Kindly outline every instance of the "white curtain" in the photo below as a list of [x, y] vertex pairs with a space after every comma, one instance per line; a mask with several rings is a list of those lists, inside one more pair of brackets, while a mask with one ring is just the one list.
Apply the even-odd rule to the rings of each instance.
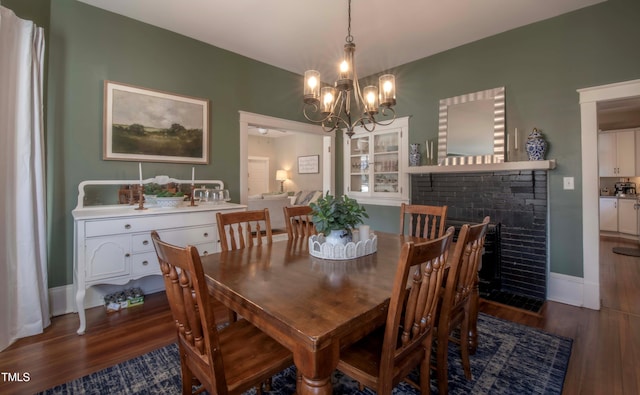
[[17, 339], [40, 333], [50, 324], [47, 277], [46, 227], [43, 116], [43, 72], [44, 40], [43, 29], [36, 26], [33, 22], [20, 19], [10, 10], [0, 5], [0, 184], [2, 188], [0, 196], [0, 350], [4, 349]]

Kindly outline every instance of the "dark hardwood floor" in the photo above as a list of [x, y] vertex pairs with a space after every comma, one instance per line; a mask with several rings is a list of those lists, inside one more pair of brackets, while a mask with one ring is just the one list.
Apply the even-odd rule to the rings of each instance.
[[[564, 394], [640, 394], [640, 258], [615, 254], [610, 250], [615, 246], [631, 246], [638, 244], [616, 239], [602, 239], [600, 260], [602, 309], [597, 311], [551, 302], [546, 303], [539, 315], [485, 301], [481, 302], [480, 310], [485, 313], [574, 339], [572, 353], [564, 385]], [[175, 338], [174, 330], [164, 292], [147, 296], [144, 305], [108, 315], [101, 306], [87, 311], [87, 332], [83, 337], [75, 334], [78, 324], [76, 313], [53, 318], [52, 324], [43, 334], [19, 340], [0, 354], [0, 371], [2, 375], [0, 394], [28, 394], [40, 391], [129, 359], [173, 342]], [[6, 373], [17, 374], [22, 378], [28, 373], [30, 381], [9, 382]]]

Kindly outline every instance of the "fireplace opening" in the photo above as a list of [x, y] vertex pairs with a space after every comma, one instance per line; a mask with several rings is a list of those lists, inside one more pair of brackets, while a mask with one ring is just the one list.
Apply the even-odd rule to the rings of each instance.
[[[501, 247], [502, 242], [501, 235], [501, 223], [490, 223], [487, 230], [482, 258], [481, 266], [478, 272], [478, 276], [479, 280], [478, 285], [480, 297], [486, 300], [534, 312], [539, 312], [545, 300], [512, 292], [502, 288], [501, 273], [502, 260]], [[452, 219], [447, 219], [447, 226], [454, 226], [455, 230], [454, 241], [457, 241], [458, 234], [462, 225], [470, 222]]]

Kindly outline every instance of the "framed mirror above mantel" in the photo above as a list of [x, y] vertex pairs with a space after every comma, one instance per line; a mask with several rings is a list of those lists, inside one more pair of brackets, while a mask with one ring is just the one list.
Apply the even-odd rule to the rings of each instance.
[[438, 165], [422, 166], [411, 166], [406, 169], [408, 174], [476, 172], [534, 170], [548, 170], [556, 168], [556, 160], [517, 161], [507, 162], [507, 140], [505, 124], [506, 114], [505, 100], [506, 95], [504, 86], [470, 93], [439, 100], [438, 155], [435, 161]]
[[499, 87], [442, 99], [439, 103], [438, 157], [437, 163], [444, 166], [495, 163], [505, 162], [505, 87]]

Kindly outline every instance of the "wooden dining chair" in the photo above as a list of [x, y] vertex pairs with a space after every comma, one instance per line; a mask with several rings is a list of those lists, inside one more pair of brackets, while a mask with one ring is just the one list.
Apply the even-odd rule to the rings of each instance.
[[309, 236], [317, 234], [316, 229], [312, 221], [312, 210], [310, 206], [285, 206], [283, 208], [286, 227], [289, 239], [298, 238], [308, 238]]
[[[430, 392], [429, 382], [431, 346], [436, 324], [435, 319], [449, 248], [455, 230], [451, 226], [443, 237], [421, 243], [407, 242], [403, 245], [397, 267], [385, 325], [354, 344], [349, 346], [341, 351], [337, 369], [380, 394], [391, 394], [393, 388], [409, 374], [416, 366], [420, 366], [420, 390], [423, 395]], [[408, 288], [409, 277], [411, 282]]]
[[268, 209], [238, 212], [224, 213], [216, 212], [218, 230], [222, 251], [236, 250], [255, 245], [272, 244], [272, 231]]
[[[471, 375], [469, 353], [469, 334], [475, 322], [477, 322], [478, 302], [477, 292], [478, 268], [482, 254], [486, 234], [490, 219], [487, 215], [482, 223], [474, 225], [465, 224], [461, 227], [451, 259], [440, 307], [437, 328], [437, 340], [436, 363], [434, 368], [437, 372], [439, 394], [448, 394], [448, 344], [450, 340], [459, 344], [463, 368], [466, 378], [470, 381]], [[459, 338], [452, 338], [456, 329], [459, 329]]]
[[200, 383], [209, 394], [240, 394], [253, 387], [259, 387], [272, 376], [293, 364], [292, 353], [244, 319], [233, 322], [223, 329], [219, 330], [216, 325], [214, 313], [199, 254], [197, 248], [193, 246], [182, 248], [161, 241], [157, 232], [153, 230], [152, 238], [160, 266], [172, 315], [176, 325], [182, 375], [182, 394], [192, 394], [192, 384]]
[[400, 213], [400, 234], [405, 234], [405, 217], [409, 215], [408, 232], [409, 235], [431, 239], [441, 237], [444, 233], [448, 206], [408, 205], [402, 202]]

